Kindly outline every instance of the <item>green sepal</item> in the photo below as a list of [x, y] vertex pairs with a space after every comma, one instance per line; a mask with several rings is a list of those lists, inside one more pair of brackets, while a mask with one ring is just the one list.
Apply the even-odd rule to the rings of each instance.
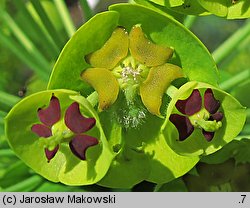
[[[162, 130], [169, 145], [175, 152], [181, 155], [208, 155], [215, 152], [231, 141], [239, 134], [243, 127], [246, 119], [246, 109], [233, 97], [229, 94], [225, 92], [220, 89], [205, 83], [202, 83], [193, 81], [187, 83], [181, 87], [172, 95], [172, 99], [168, 107], [167, 114]], [[201, 129], [195, 129], [193, 133], [187, 138], [183, 141], [178, 141], [178, 132], [175, 126], [169, 120], [170, 115], [177, 112], [175, 105], [178, 100], [183, 100], [188, 98], [191, 94], [194, 89], [199, 89], [199, 91], [204, 91], [208, 88], [212, 89], [215, 98], [220, 101], [220, 105], [219, 111], [223, 113], [222, 126], [216, 131], [213, 139], [209, 142], [205, 139], [202, 133]]]
[[[84, 185], [96, 183], [98, 181], [105, 175], [108, 170], [114, 156], [110, 150], [100, 123], [98, 115], [86, 99], [74, 91], [59, 89], [61, 90], [55, 90], [43, 91], [29, 96], [24, 99], [14, 106], [7, 116], [5, 120], [6, 133], [8, 140], [10, 146], [19, 158], [23, 161], [36, 172], [51, 181], [56, 182], [60, 182], [69, 185]], [[60, 102], [62, 120], [65, 110], [75, 101], [79, 103], [81, 112], [85, 117], [92, 117], [96, 119], [96, 124], [94, 128], [84, 133], [99, 139], [99, 144], [89, 148], [86, 153], [87, 160], [81, 160], [72, 153], [67, 143], [61, 143], [58, 151], [53, 159], [48, 163], [44, 152], [44, 148], [39, 141], [39, 137], [31, 131], [31, 126], [34, 124], [40, 123], [37, 113], [38, 109], [47, 105], [50, 101], [52, 95], [56, 96]]]

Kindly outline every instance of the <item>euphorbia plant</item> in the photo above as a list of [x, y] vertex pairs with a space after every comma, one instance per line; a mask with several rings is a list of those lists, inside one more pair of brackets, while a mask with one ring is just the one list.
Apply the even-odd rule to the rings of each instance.
[[[141, 6], [128, 4], [112, 5], [109, 11], [97, 15], [79, 29], [66, 45], [57, 61], [51, 76], [47, 91], [28, 97], [14, 108], [7, 118], [7, 133], [11, 145], [20, 157], [37, 172], [54, 181], [60, 181], [67, 184], [87, 184], [96, 183], [109, 187], [129, 188], [144, 180], [156, 183], [165, 183], [186, 173], [199, 161], [199, 155], [203, 153], [209, 154], [217, 150], [230, 141], [238, 134], [243, 125], [245, 117], [244, 110], [239, 103], [230, 96], [217, 88], [218, 75], [214, 61], [208, 51], [196, 37], [182, 25], [172, 18]], [[42, 160], [39, 169], [29, 155], [39, 150], [38, 160]], [[232, 127], [231, 121], [234, 117], [235, 112], [240, 112], [240, 120], [236, 129]], [[24, 131], [20, 133], [13, 131], [14, 120], [18, 121]], [[186, 111], [185, 107], [190, 99], [196, 110]], [[182, 131], [181, 123], [188, 124], [190, 129], [188, 133]], [[63, 163], [60, 170], [54, 171], [53, 163]], [[25, 114], [29, 115], [26, 123], [21, 121]], [[199, 136], [194, 139], [193, 133], [200, 132]], [[189, 98], [193, 91], [196, 99]], [[205, 114], [204, 118], [198, 119], [199, 115]], [[178, 93], [174, 92], [175, 87], [179, 88]], [[203, 141], [196, 145], [196, 140]], [[232, 101], [231, 105], [227, 107], [227, 103]], [[27, 150], [29, 145], [35, 148], [31, 148]], [[181, 118], [176, 120], [176, 115]], [[194, 128], [204, 129], [199, 131]], [[75, 91], [60, 90], [69, 89]], [[75, 93], [80, 91], [81, 95]]]

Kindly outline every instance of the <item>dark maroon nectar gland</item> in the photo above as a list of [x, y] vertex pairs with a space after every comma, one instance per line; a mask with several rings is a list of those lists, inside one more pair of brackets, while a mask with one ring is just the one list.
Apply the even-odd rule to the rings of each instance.
[[179, 140], [182, 141], [188, 138], [192, 134], [195, 129], [201, 129], [204, 136], [207, 141], [212, 141], [213, 138], [216, 131], [220, 129], [222, 125], [223, 113], [219, 111], [220, 106], [220, 102], [215, 99], [212, 89], [207, 89], [204, 94], [204, 106], [202, 106], [202, 97], [198, 89], [194, 89], [190, 96], [184, 100], [178, 100], [175, 105], [179, 112], [184, 115], [174, 114], [170, 115], [170, 121], [174, 124], [178, 131], [179, 135]]
[[69, 143], [70, 148], [73, 154], [82, 160], [86, 160], [85, 154], [87, 149], [91, 146], [98, 145], [98, 140], [90, 135], [83, 134], [95, 126], [95, 118], [87, 118], [82, 115], [79, 108], [79, 104], [77, 102], [73, 102], [66, 110], [65, 114], [64, 119], [61, 119], [61, 111], [59, 99], [52, 95], [48, 108], [42, 108], [38, 109], [38, 116], [41, 123], [32, 125], [31, 130], [40, 137], [40, 141], [43, 143], [46, 157], [49, 162], [56, 154], [60, 148], [60, 144], [65, 142]]

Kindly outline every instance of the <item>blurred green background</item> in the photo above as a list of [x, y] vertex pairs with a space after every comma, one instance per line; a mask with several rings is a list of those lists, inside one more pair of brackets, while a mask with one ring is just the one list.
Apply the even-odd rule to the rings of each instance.
[[220, 84], [221, 88], [233, 94], [242, 104], [248, 108], [248, 119], [242, 132], [235, 140], [216, 153], [203, 158], [189, 173], [167, 184], [157, 184], [142, 182], [130, 190], [108, 189], [97, 185], [78, 187], [71, 187], [60, 184], [54, 184], [36, 174], [19, 160], [9, 148], [4, 133], [3, 119], [13, 105], [27, 95], [45, 89], [50, 72], [61, 50], [74, 31], [96, 13], [107, 10], [108, 5], [128, 1], [124, 0], [105, 0], [97, 1], [89, 0], [89, 4], [84, 0], [13, 0], [0, 0], [0, 191], [250, 191], [250, 117], [250, 33], [250, 20], [227, 20], [213, 15], [200, 17], [185, 16], [184, 24], [202, 41], [214, 57], [220, 72]]

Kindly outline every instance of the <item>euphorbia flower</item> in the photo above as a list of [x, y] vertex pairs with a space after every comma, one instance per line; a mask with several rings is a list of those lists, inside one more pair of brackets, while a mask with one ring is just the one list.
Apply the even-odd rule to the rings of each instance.
[[124, 28], [120, 27], [116, 28], [111, 36], [102, 48], [86, 56], [86, 61], [94, 68], [90, 68], [83, 71], [82, 76], [83, 80], [85, 81], [95, 88], [99, 95], [99, 110], [103, 110], [107, 108], [115, 102], [119, 93], [119, 88], [121, 88], [124, 92], [127, 103], [134, 104], [135, 95], [140, 94], [143, 103], [151, 114], [160, 116], [160, 108], [162, 101], [162, 97], [167, 88], [173, 80], [183, 76], [181, 68], [176, 65], [166, 63], [172, 56], [173, 52], [172, 48], [155, 44], [146, 37], [139, 25], [134, 25], [129, 34]]
[[47, 108], [38, 108], [38, 117], [42, 123], [32, 125], [31, 130], [35, 133], [40, 137], [46, 138], [45, 142], [45, 154], [49, 162], [56, 154], [59, 148], [61, 142], [69, 142], [70, 149], [75, 156], [82, 160], [86, 159], [85, 153], [88, 147], [98, 144], [98, 140], [94, 137], [83, 134], [84, 133], [92, 128], [95, 124], [95, 118], [86, 118], [80, 113], [79, 106], [78, 102], [73, 102], [67, 109], [65, 113], [64, 119], [60, 121], [61, 115], [60, 103], [58, 98], [53, 95]]
[[175, 91], [173, 89], [172, 99], [169, 104], [167, 111], [167, 115], [165, 123], [162, 127], [163, 132], [165, 135], [166, 140], [172, 149], [179, 154], [184, 155], [208, 155], [218, 150], [237, 136], [240, 131], [246, 119], [245, 110], [236, 99], [227, 93], [211, 85], [205, 83], [192, 81], [193, 82], [188, 82]]
[[[168, 120], [173, 109], [164, 105], [167, 115], [165, 120], [146, 112], [145, 108], [155, 115], [159, 115], [158, 108], [161, 104], [161, 92], [165, 90], [165, 79], [173, 79], [172, 74], [165, 70], [166, 62], [180, 66], [184, 75], [187, 79], [207, 83], [216, 86], [218, 81], [218, 75], [214, 61], [206, 48], [193, 34], [172, 18], [168, 16], [145, 7], [133, 4], [111, 5], [108, 11], [97, 15], [81, 27], [71, 38], [60, 55], [54, 68], [49, 82], [48, 89], [72, 89], [85, 95], [94, 107], [99, 99], [99, 109], [104, 111], [99, 113], [100, 121], [111, 148], [116, 155], [107, 174], [99, 184], [104, 186], [118, 188], [130, 188], [144, 180], [159, 184], [165, 183], [188, 172], [199, 160], [198, 155], [207, 152], [211, 153], [214, 149], [219, 148], [232, 139], [230, 136], [242, 128], [242, 116], [236, 129], [233, 133], [223, 125], [218, 131], [211, 142], [207, 142], [199, 129], [194, 132], [189, 138], [182, 142], [176, 141], [178, 137], [178, 132], [174, 125]], [[164, 59], [164, 64], [159, 61], [158, 66], [153, 66], [138, 55], [138, 51], [134, 52], [130, 44], [136, 42], [144, 51], [155, 44], [157, 49], [147, 50], [146, 57], [162, 57], [158, 50], [158, 46], [170, 49], [174, 48], [174, 53], [172, 59]], [[139, 128], [134, 128], [130, 125], [124, 130], [124, 125], [114, 119], [121, 118], [123, 124], [138, 122], [128, 117], [132, 114], [136, 115], [133, 118], [144, 117]], [[215, 97], [221, 101], [224, 117], [223, 124], [231, 122], [227, 121], [233, 119], [224, 108], [223, 92], [219, 98], [216, 90]], [[169, 105], [175, 107], [176, 99], [173, 95], [171, 102], [166, 96], [166, 103], [170, 101]], [[195, 155], [184, 156], [179, 154], [201, 151], [203, 152]], [[240, 105], [233, 101], [233, 105], [238, 109]], [[186, 96], [176, 98], [185, 100], [191, 93]], [[154, 68], [160, 68], [156, 74]], [[143, 111], [138, 110], [138, 106], [143, 108]], [[179, 152], [178, 145], [183, 146]], [[177, 81], [178, 87], [182, 83]], [[170, 146], [168, 139], [172, 142]], [[80, 79], [80, 74], [84, 80]], [[226, 100], [231, 100], [226, 96]]]
[[6, 119], [6, 133], [8, 140], [10, 146], [22, 161], [33, 170], [47, 179], [54, 182], [60, 182], [69, 185], [86, 185], [95, 183], [105, 176], [115, 155], [110, 148], [100, 122], [100, 119], [95, 110], [91, 105], [88, 100], [75, 91], [60, 89], [56, 90], [48, 90], [39, 92], [26, 97], [11, 110]]
[[174, 114], [170, 115], [170, 121], [175, 125], [178, 130], [179, 134], [179, 140], [182, 141], [188, 138], [193, 132], [194, 128], [198, 128], [202, 129], [202, 132], [207, 141], [211, 141], [213, 138], [215, 133], [222, 125], [221, 121], [223, 118], [223, 113], [219, 111], [220, 105], [220, 101], [216, 100], [213, 93], [212, 89], [208, 88], [204, 94], [204, 103], [200, 92], [198, 89], [194, 89], [191, 95], [187, 99], [183, 100], [178, 100], [175, 105], [179, 112], [184, 115]]

